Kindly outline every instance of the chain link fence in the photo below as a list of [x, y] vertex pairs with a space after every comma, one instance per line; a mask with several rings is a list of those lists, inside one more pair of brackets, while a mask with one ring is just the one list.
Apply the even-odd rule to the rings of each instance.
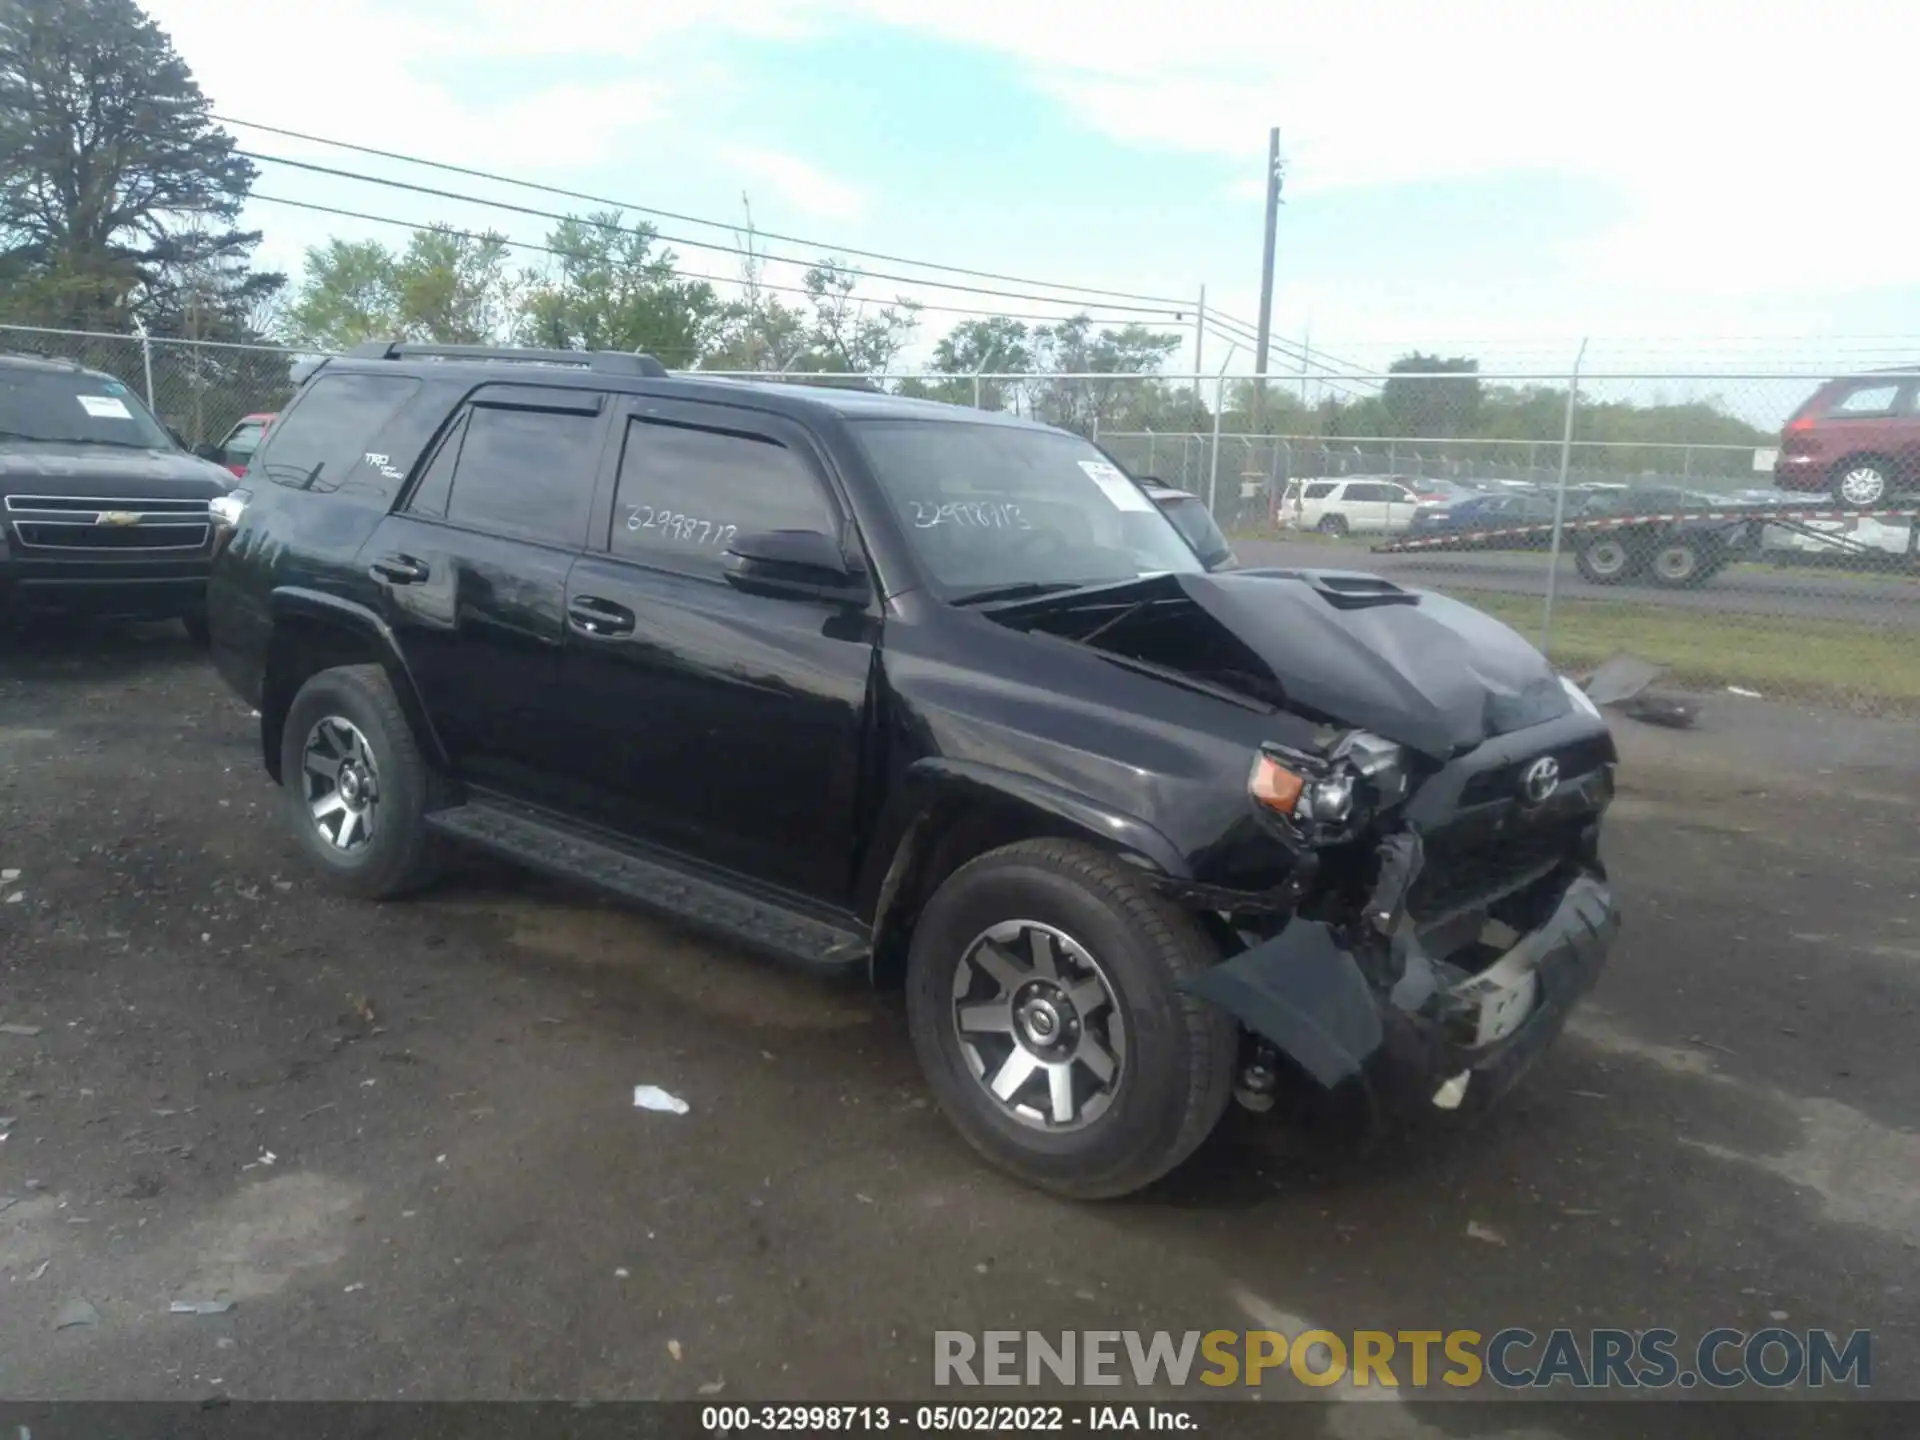
[[[1907, 720], [1920, 715], [1920, 368], [1842, 377], [1722, 374], [1496, 375], [1312, 374], [1257, 384], [1247, 377], [1023, 374], [758, 375], [741, 378], [874, 389], [1017, 414], [1087, 434], [1127, 469], [1202, 498], [1231, 537], [1242, 564], [1364, 569], [1470, 601], [1538, 640], [1562, 669], [1579, 672], [1623, 651], [1664, 668], [1666, 686]], [[284, 406], [306, 354], [287, 349], [0, 327], [0, 349], [71, 359], [123, 379], [190, 445], [218, 442], [241, 416]]]

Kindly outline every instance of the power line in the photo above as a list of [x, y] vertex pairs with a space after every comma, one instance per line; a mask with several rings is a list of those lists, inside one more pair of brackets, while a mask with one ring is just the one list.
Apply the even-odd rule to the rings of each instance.
[[[444, 225], [428, 225], [402, 219], [254, 192], [250, 199], [340, 217], [422, 231], [431, 229], [467, 240], [497, 239], [508, 247], [551, 255], [564, 259], [592, 258], [541, 243], [514, 240]], [[677, 278], [781, 292], [812, 297], [805, 288], [764, 281], [748, 281], [739, 277], [717, 276], [671, 268]], [[1065, 317], [910, 302], [917, 310], [968, 316], [982, 316], [1059, 323]], [[1111, 325], [1137, 323], [1134, 318], [1089, 317], [1090, 323]]]
[[[607, 205], [680, 222], [739, 233], [731, 223], [635, 204], [477, 169], [214, 114], [216, 122], [391, 160], [602, 205]], [[811, 249], [1014, 284], [1031, 285], [1103, 298], [1148, 301], [1170, 306], [1185, 306], [1188, 302], [1183, 299], [1027, 278], [845, 246], [838, 246], [768, 231], [755, 231], [760, 237]], [[239, 151], [248, 158], [274, 160], [270, 157]], [[908, 277], [912, 283], [935, 285], [939, 283]], [[698, 245], [703, 242], [680, 240], [673, 243]], [[288, 165], [300, 162], [277, 160]], [[1077, 303], [1063, 300], [1051, 303]]]

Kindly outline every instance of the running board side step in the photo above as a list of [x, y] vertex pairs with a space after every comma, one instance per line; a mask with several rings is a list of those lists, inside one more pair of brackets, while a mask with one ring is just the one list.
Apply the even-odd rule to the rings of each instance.
[[666, 856], [647, 854], [577, 832], [517, 806], [481, 799], [426, 815], [426, 824], [436, 833], [559, 878], [578, 882], [752, 949], [815, 968], [838, 969], [866, 962], [870, 948], [867, 934], [850, 921], [839, 921], [787, 904], [778, 897], [730, 883], [724, 875], [694, 869]]

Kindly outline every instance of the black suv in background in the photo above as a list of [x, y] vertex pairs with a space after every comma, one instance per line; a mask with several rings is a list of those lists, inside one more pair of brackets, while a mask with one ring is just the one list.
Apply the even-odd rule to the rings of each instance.
[[187, 453], [130, 389], [111, 376], [68, 361], [0, 354], [0, 620], [21, 621], [44, 615], [157, 620], [180, 618], [197, 638], [205, 634], [205, 587], [211, 552], [210, 501], [225, 494], [232, 476], [221, 467]]
[[348, 895], [394, 897], [428, 882], [445, 841], [486, 847], [786, 957], [905, 983], [912, 1040], [942, 1110], [979, 1152], [1035, 1184], [1078, 1197], [1126, 1194], [1180, 1163], [1209, 1132], [1233, 1093], [1262, 1109], [1282, 1076], [1361, 1096], [1396, 1115], [1473, 1109], [1502, 1091], [1553, 1036], [1600, 969], [1618, 921], [1597, 849], [1616, 754], [1598, 712], [1513, 631], [1462, 604], [1351, 573], [1240, 570], [1212, 575], [1142, 488], [1085, 439], [1004, 416], [855, 391], [671, 375], [646, 356], [371, 345], [322, 366], [305, 382], [235, 492], [215, 506], [224, 537], [210, 586], [214, 658], [228, 682], [259, 710], [264, 760], [314, 866]]

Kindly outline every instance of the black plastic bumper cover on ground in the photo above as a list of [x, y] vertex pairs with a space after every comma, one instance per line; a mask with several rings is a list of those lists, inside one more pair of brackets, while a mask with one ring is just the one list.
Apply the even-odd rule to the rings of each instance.
[[[1593, 986], [1621, 923], [1610, 886], [1598, 874], [1582, 871], [1568, 878], [1546, 922], [1519, 938], [1508, 954], [1525, 950], [1539, 987], [1532, 1010], [1513, 1032], [1484, 1047], [1461, 1042], [1472, 1033], [1475, 999], [1457, 994], [1411, 935], [1373, 941], [1383, 952], [1365, 964], [1327, 923], [1295, 920], [1277, 937], [1242, 953], [1189, 982], [1187, 990], [1226, 1009], [1251, 1030], [1271, 1042], [1328, 1090], [1355, 1080], [1364, 1085], [1377, 1111], [1434, 1111], [1432, 1096], [1445, 1080], [1471, 1070], [1464, 1105], [1478, 1109], [1506, 1091], [1559, 1033], [1573, 1005]], [[1393, 977], [1384, 991], [1369, 983], [1368, 972]]]

